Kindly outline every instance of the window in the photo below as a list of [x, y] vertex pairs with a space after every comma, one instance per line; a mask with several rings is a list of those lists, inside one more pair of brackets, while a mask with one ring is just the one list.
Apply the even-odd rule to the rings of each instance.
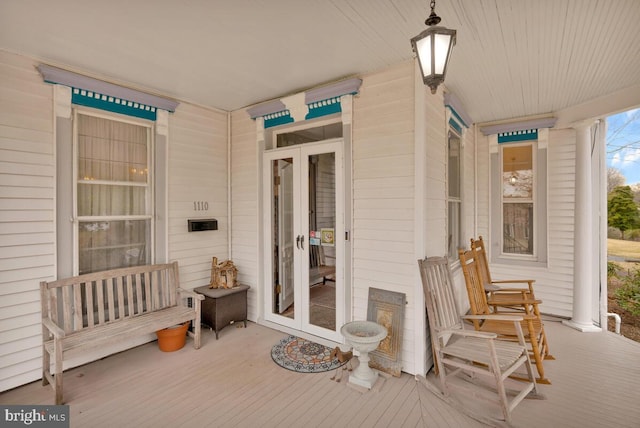
[[459, 135], [451, 128], [448, 133], [447, 184], [447, 208], [448, 230], [448, 254], [449, 258], [458, 260], [458, 248], [462, 247], [461, 236], [462, 203], [461, 180], [462, 169], [461, 168], [461, 140]]
[[510, 144], [502, 147], [502, 223], [503, 227], [502, 250], [503, 254], [515, 254], [534, 255], [535, 221], [534, 209], [535, 192], [534, 155], [532, 142], [522, 144]]
[[271, 128], [272, 132], [267, 133], [266, 138], [266, 149], [272, 149], [322, 141], [343, 137], [343, 124], [339, 115], [330, 116], [312, 120], [306, 120], [301, 123], [295, 123], [287, 124]]
[[525, 266], [545, 266], [547, 262], [548, 225], [547, 220], [547, 149], [549, 142], [549, 129], [526, 129], [493, 134], [489, 138], [490, 166], [490, 233], [492, 250], [490, 255], [492, 263], [501, 263]]
[[74, 172], [75, 230], [78, 270], [80, 274], [122, 267], [147, 264], [151, 259], [153, 221], [152, 180], [152, 126], [149, 122], [124, 119], [77, 110], [74, 117], [75, 148], [74, 152], [75, 166]]

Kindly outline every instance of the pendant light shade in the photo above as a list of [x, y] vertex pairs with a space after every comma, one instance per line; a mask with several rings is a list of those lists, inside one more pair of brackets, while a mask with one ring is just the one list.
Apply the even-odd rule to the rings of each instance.
[[437, 26], [441, 19], [434, 13], [435, 1], [431, 1], [431, 13], [429, 17], [424, 23], [430, 27], [411, 39], [412, 47], [418, 58], [423, 79], [424, 84], [430, 87], [432, 93], [436, 93], [438, 85], [444, 81], [451, 52], [456, 40], [456, 30], [448, 29], [444, 27]]

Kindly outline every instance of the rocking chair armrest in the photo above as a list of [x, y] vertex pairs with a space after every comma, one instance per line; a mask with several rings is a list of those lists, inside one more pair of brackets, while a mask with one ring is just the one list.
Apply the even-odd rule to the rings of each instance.
[[484, 287], [485, 292], [493, 292], [501, 290], [501, 287], [492, 283], [486, 283], [485, 282]]
[[463, 315], [462, 318], [468, 320], [487, 320], [506, 321], [517, 322], [522, 321], [525, 319], [534, 318], [536, 317], [531, 316], [516, 314], [484, 314], [482, 315]]
[[531, 294], [531, 290], [530, 292], [529, 289], [525, 288], [501, 288], [501, 289], [493, 291], [491, 291], [491, 294], [498, 294], [496, 295], [505, 294], [518, 294], [523, 295], [525, 299], [527, 295]]
[[531, 284], [535, 283], [535, 280], [531, 279], [512, 279], [510, 280], [492, 280], [491, 283], [494, 284], [505, 284], [509, 283], [520, 284]]
[[445, 334], [457, 335], [467, 337], [472, 337], [486, 339], [495, 339], [498, 337], [497, 333], [477, 331], [475, 330], [446, 329], [448, 330], [443, 330], [439, 331], [439, 335], [447, 335]]

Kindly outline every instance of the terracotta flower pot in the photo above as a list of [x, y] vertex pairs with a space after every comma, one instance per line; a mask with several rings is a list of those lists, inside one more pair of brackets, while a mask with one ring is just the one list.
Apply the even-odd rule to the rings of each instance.
[[164, 352], [172, 352], [180, 349], [185, 346], [186, 337], [186, 333], [190, 323], [186, 322], [183, 324], [157, 331], [158, 343], [160, 350]]

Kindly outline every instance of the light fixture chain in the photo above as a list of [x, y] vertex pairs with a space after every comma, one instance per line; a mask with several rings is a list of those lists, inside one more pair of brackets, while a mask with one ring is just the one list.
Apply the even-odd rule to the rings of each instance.
[[441, 19], [439, 16], [437, 16], [434, 10], [435, 8], [435, 0], [431, 0], [430, 4], [431, 10], [431, 12], [429, 16], [425, 22], [426, 25], [431, 26], [436, 25], [440, 23]]

